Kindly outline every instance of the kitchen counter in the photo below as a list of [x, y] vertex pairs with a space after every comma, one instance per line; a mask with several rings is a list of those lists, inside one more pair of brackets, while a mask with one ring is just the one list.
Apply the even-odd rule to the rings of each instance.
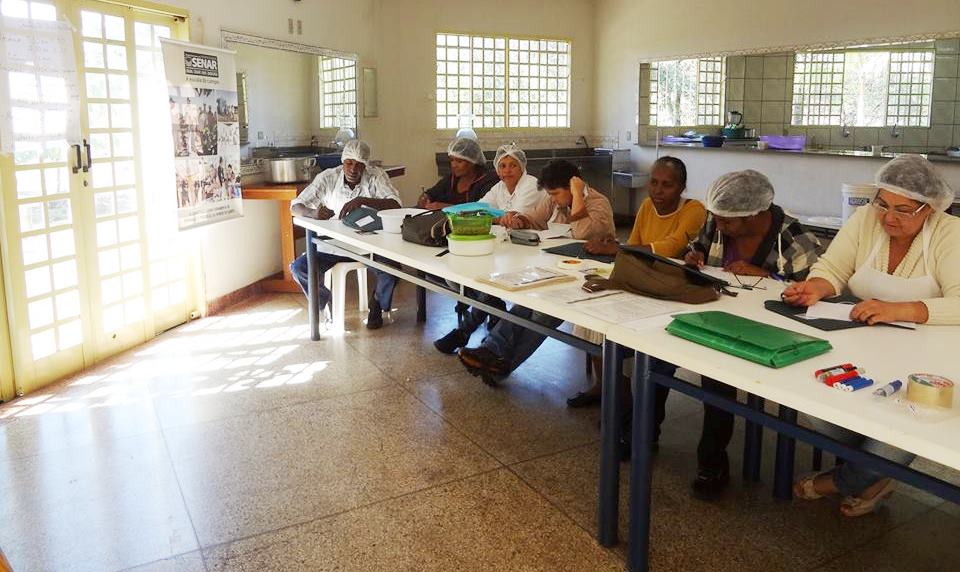
[[[685, 143], [677, 143], [661, 142], [658, 147], [673, 148], [685, 148], [716, 152], [738, 152], [753, 153], [799, 155], [833, 156], [842, 157], [857, 157], [888, 160], [903, 154], [899, 153], [885, 152], [878, 155], [868, 151], [846, 150], [814, 149], [793, 150], [769, 149], [761, 150], [751, 145], [734, 145], [718, 147], [705, 147], [700, 143], [695, 142]], [[944, 162], [960, 164], [960, 157], [951, 157], [944, 154], [927, 153], [920, 155], [931, 161], [936, 162]], [[654, 147], [657, 145], [650, 143], [639, 143], [638, 147]]]

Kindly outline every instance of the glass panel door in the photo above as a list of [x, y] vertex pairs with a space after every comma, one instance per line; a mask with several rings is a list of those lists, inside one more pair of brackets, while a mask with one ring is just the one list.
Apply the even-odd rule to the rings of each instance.
[[[13, 156], [0, 158], [5, 221], [4, 257], [17, 390], [25, 392], [140, 343], [161, 331], [186, 320], [194, 306], [188, 250], [179, 247], [183, 238], [176, 234], [172, 150], [155, 148], [159, 139], [171, 147], [159, 38], [186, 35], [183, 20], [153, 12], [148, 13], [110, 3], [82, 1], [64, 5], [13, 0], [1, 0], [3, 9], [34, 15], [55, 19], [62, 14], [73, 24], [80, 95], [82, 142], [36, 138], [57, 115], [48, 114], [46, 98], [61, 96], [63, 90], [49, 89], [58, 80], [38, 74], [9, 74], [11, 97], [24, 100], [24, 113], [14, 117], [14, 128], [24, 132], [24, 142], [16, 141]], [[84, 168], [73, 174], [76, 150]]]
[[88, 134], [92, 161], [87, 191], [92, 199], [91, 225], [87, 225], [86, 253], [94, 270], [88, 277], [91, 299], [98, 311], [92, 313], [96, 360], [141, 343], [161, 330], [184, 321], [188, 318], [186, 257], [178, 244], [174, 215], [171, 145], [157, 145], [169, 139], [169, 120], [166, 116], [166, 87], [160, 50], [160, 37], [171, 37], [176, 21], [168, 16], [139, 13], [132, 9], [93, 1], [81, 1], [78, 6], [82, 47], [81, 83], [85, 100], [84, 132]]
[[[86, 321], [90, 313], [86, 293], [80, 284], [82, 265], [77, 249], [79, 234], [77, 209], [82, 199], [78, 178], [73, 172], [79, 161], [64, 138], [67, 117], [64, 104], [71, 96], [64, 78], [44, 72], [41, 68], [25, 64], [5, 71], [12, 119], [12, 154], [0, 155], [0, 181], [3, 203], [3, 265], [13, 360], [18, 392], [26, 391], [81, 368], [85, 362]], [[61, 5], [46, 1], [1, 0], [0, 10], [7, 24], [18, 25], [53, 21], [61, 17]]]

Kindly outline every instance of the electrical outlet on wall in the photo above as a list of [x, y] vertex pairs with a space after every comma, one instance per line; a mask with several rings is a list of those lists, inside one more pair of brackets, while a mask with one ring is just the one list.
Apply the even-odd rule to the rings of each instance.
[[297, 22], [297, 33], [298, 35], [302, 35], [302, 21], [298, 19]]
[[292, 34], [294, 31], [294, 25], [293, 20], [292, 18], [288, 18], [288, 33]]

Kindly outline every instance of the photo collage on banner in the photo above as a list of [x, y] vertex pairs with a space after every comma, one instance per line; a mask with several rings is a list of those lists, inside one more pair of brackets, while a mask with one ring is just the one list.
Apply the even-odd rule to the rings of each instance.
[[242, 216], [240, 176], [240, 137], [235, 66], [232, 53], [222, 50], [165, 40], [163, 47], [169, 94], [169, 109], [172, 127], [179, 226], [181, 230]]

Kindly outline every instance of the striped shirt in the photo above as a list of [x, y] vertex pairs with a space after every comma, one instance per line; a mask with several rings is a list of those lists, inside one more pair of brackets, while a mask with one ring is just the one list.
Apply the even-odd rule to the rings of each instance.
[[[772, 217], [771, 227], [753, 256], [748, 262], [771, 273], [777, 273], [789, 280], [804, 280], [813, 264], [818, 260], [821, 246], [816, 236], [803, 228], [797, 220], [789, 216], [777, 205], [771, 205], [770, 210]], [[723, 237], [717, 228], [715, 217], [710, 213], [703, 228], [691, 247], [705, 255], [705, 265], [710, 266], [723, 267], [725, 262]], [[783, 261], [783, 268], [778, 264], [782, 255]]]

